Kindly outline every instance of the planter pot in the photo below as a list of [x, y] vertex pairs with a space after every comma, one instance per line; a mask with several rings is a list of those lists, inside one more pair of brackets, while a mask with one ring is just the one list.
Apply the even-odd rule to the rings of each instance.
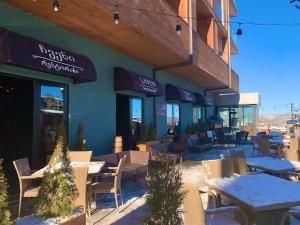
[[140, 143], [142, 144], [138, 144], [137, 147], [139, 151], [146, 152], [147, 150], [147, 145], [144, 143]]
[[86, 225], [86, 215], [87, 214], [83, 213], [66, 221], [58, 224], [59, 225]]
[[16, 225], [86, 225], [86, 214], [84, 213], [77, 213], [75, 214], [74, 214], [68, 218], [67, 218], [60, 220], [54, 218], [52, 219], [43, 220], [33, 215], [29, 216], [23, 217], [15, 221], [16, 223]]

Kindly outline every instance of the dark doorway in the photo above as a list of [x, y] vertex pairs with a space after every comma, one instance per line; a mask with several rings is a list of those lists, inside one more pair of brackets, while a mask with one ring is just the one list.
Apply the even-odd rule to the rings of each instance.
[[127, 150], [131, 149], [131, 138], [130, 117], [130, 97], [125, 95], [116, 95], [116, 135], [118, 136], [122, 136], [123, 144], [123, 150]]
[[117, 136], [122, 136], [123, 142], [123, 150], [132, 150], [136, 149], [137, 141], [140, 135], [140, 128], [143, 121], [143, 102], [142, 98], [124, 95], [117, 95], [116, 100], [116, 132]]
[[0, 157], [4, 159], [3, 164], [10, 188], [8, 192], [14, 192], [18, 191], [18, 180], [12, 162], [13, 160], [27, 157], [30, 163], [32, 158], [33, 122], [33, 96], [34, 92], [33, 85], [33, 81], [29, 80], [10, 77], [0, 75]]

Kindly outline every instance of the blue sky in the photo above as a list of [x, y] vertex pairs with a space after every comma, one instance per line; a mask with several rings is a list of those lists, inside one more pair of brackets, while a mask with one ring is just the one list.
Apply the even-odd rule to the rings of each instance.
[[[271, 26], [264, 26], [242, 25], [243, 35], [241, 39], [236, 41], [240, 53], [232, 58], [233, 67], [240, 76], [240, 92], [251, 92], [256, 91], [261, 94], [261, 109], [260, 113], [264, 114], [269, 113], [282, 113], [290, 111], [286, 104], [293, 102], [295, 106], [300, 108], [300, 78], [299, 74], [300, 60], [300, 26], [293, 27]], [[289, 0], [235, 0], [238, 11], [238, 17], [232, 19], [232, 21], [267, 23], [287, 23], [300, 22], [300, 10], [296, 9], [292, 4], [289, 4]], [[237, 25], [233, 25], [233, 30], [237, 30]]]

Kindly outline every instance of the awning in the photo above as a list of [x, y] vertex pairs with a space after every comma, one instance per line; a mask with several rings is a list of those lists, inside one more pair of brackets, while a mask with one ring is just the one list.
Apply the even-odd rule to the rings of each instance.
[[195, 101], [194, 105], [203, 106], [213, 106], [214, 104], [212, 99], [206, 96], [204, 96], [198, 93], [194, 93], [194, 94], [196, 98], [196, 103]]
[[117, 91], [121, 91], [125, 90], [128, 91], [133, 91], [145, 94], [148, 96], [162, 96], [163, 94], [162, 87], [160, 83], [155, 79], [149, 78], [147, 77], [125, 69], [120, 67], [116, 67], [114, 70], [114, 80], [115, 90]]
[[180, 101], [186, 103], [194, 103], [196, 102], [196, 98], [194, 94], [191, 91], [184, 89], [178, 87], [170, 84], [166, 84], [166, 101]]
[[64, 76], [72, 78], [76, 82], [88, 82], [97, 80], [96, 72], [93, 63], [85, 56], [73, 53], [52, 45], [47, 44], [38, 40], [34, 39], [0, 28], [0, 63], [13, 65], [50, 73]]

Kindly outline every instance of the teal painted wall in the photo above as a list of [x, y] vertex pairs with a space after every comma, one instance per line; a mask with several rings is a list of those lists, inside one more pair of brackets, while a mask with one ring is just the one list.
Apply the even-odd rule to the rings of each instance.
[[[111, 49], [92, 41], [69, 32], [63, 29], [3, 3], [0, 3], [0, 26], [21, 34], [27, 36], [61, 47], [72, 52], [85, 55], [91, 59], [96, 69], [98, 79], [97, 82], [78, 84], [73, 84], [71, 80], [63, 77], [11, 66], [4, 65], [0, 65], [0, 71], [3, 72], [47, 80], [60, 82], [69, 84], [69, 119], [70, 143], [72, 147], [75, 141], [76, 131], [79, 120], [82, 120], [84, 128], [84, 135], [87, 140], [87, 147], [93, 150], [97, 154], [104, 154], [112, 151], [113, 141], [116, 131], [116, 94], [114, 90], [113, 67], [120, 66], [125, 68], [147, 76], [152, 76], [152, 67]], [[203, 90], [197, 86], [164, 72], [157, 72], [157, 78], [162, 84], [169, 83], [203, 94]], [[192, 104], [181, 104], [181, 120], [183, 129], [185, 129], [186, 125], [192, 122]], [[153, 113], [153, 105], [152, 98], [144, 98], [144, 119], [147, 124], [152, 121]], [[166, 135], [166, 117], [158, 115], [157, 120], [158, 136]], [[165, 103], [165, 97], [156, 98], [158, 103]]]

